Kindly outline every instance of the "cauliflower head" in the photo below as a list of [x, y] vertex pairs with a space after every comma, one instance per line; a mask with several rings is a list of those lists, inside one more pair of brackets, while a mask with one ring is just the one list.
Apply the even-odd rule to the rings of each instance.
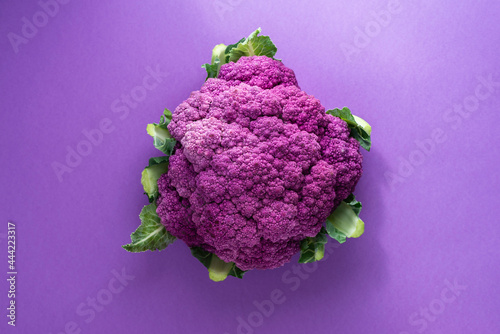
[[158, 179], [157, 213], [169, 234], [182, 240], [190, 247], [199, 247], [216, 255], [225, 262], [233, 262], [242, 270], [276, 268], [289, 261], [300, 249], [302, 239], [317, 236], [328, 217], [353, 191], [362, 173], [362, 159], [359, 142], [353, 137], [346, 121], [327, 113], [319, 100], [300, 89], [293, 71], [279, 61], [267, 56], [249, 56], [221, 65], [217, 78], [208, 78], [199, 91], [195, 91], [175, 109], [168, 130], [177, 143], [168, 162], [168, 171]]
[[192, 253], [208, 270], [210, 279], [219, 282], [230, 276], [241, 278], [249, 269], [269, 269], [279, 267], [300, 251], [299, 263], [315, 262], [325, 258], [325, 245], [330, 238], [344, 244], [347, 238], [357, 238], [364, 233], [364, 223], [359, 216], [362, 206], [352, 193], [362, 174], [361, 147], [369, 151], [371, 147], [371, 127], [364, 119], [351, 114], [349, 108], [326, 110], [317, 99], [301, 90], [293, 71], [274, 58], [277, 51], [269, 36], [260, 36], [260, 28], [231, 45], [219, 44], [213, 48], [211, 62], [201, 66], [207, 71], [207, 78], [200, 90], [194, 92], [172, 112], [166, 109], [159, 123], [148, 124], [146, 131], [154, 138], [154, 146], [164, 154], [151, 158], [142, 173], [141, 182], [150, 203], [143, 208], [140, 214], [141, 225], [131, 234], [131, 243], [121, 246], [131, 253], [162, 250], [179, 238], [188, 245]]

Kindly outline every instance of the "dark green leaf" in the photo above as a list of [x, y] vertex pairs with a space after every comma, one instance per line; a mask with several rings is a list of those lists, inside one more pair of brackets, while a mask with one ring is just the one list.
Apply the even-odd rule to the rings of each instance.
[[351, 127], [355, 127], [358, 125], [357, 124], [353, 116], [350, 111], [347, 107], [342, 108], [344, 109], [340, 109], [336, 108], [332, 110], [328, 110], [327, 113], [332, 115], [333, 116], [338, 117], [345, 121], [346, 121], [350, 128]]
[[207, 76], [205, 80], [207, 80], [210, 78], [215, 78], [218, 76], [219, 66], [219, 62], [218, 62], [214, 64], [209, 64], [207, 63], [202, 65], [202, 68], [206, 68], [205, 69], [207, 72]]
[[148, 167], [150, 167], [154, 165], [169, 161], [169, 156], [162, 156], [160, 157], [154, 157], [149, 159], [149, 163]]
[[370, 136], [362, 127], [358, 126], [356, 127], [351, 128], [351, 135], [359, 142], [362, 147], [368, 151], [370, 150], [371, 146], [371, 140]]
[[371, 128], [367, 122], [358, 117], [353, 116], [348, 108], [344, 107], [343, 109], [336, 109], [328, 110], [327, 113], [333, 116], [338, 117], [345, 121], [348, 125], [351, 131], [351, 136], [357, 140], [361, 144], [359, 145], [368, 151], [370, 151], [371, 146], [371, 137], [367, 130], [371, 131]]
[[309, 237], [301, 241], [301, 250], [300, 254], [299, 263], [308, 263], [317, 261], [321, 260], [324, 256], [325, 246], [328, 240], [325, 228], [321, 228], [320, 232], [314, 237]]
[[212, 253], [209, 252], [200, 247], [191, 247], [190, 249], [193, 256], [197, 258], [206, 268], [208, 268], [210, 264]]
[[356, 214], [358, 217], [362, 208], [362, 203], [356, 200], [354, 195], [352, 194], [351, 194], [343, 201], [345, 202], [350, 205], [350, 206]]
[[244, 271], [239, 268], [235, 265], [230, 269], [229, 275], [233, 276], [237, 278], [243, 278], [243, 275], [248, 271]]

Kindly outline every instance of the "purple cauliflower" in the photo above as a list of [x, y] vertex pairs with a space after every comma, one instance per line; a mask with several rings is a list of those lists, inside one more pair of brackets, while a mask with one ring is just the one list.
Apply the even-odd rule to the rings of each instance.
[[199, 91], [195, 91], [175, 109], [167, 130], [177, 142], [168, 163], [168, 171], [158, 179], [157, 213], [169, 234], [182, 240], [190, 247], [199, 247], [216, 255], [225, 262], [234, 262], [240, 270], [276, 268], [289, 261], [300, 249], [302, 239], [317, 236], [328, 217], [353, 191], [362, 173], [362, 157], [358, 140], [352, 136], [348, 122], [326, 113], [320, 101], [300, 89], [293, 71], [279, 61], [266, 56], [247, 56], [221, 66], [217, 78], [209, 78]]
[[274, 58], [277, 49], [268, 36], [259, 36], [260, 27], [248, 37], [229, 45], [219, 44], [213, 49], [211, 62], [202, 66], [207, 72], [207, 79], [199, 91], [195, 91], [172, 112], [166, 109], [159, 123], [148, 124], [147, 131], [154, 139], [154, 145], [164, 155], [151, 158], [142, 173], [141, 182], [150, 202], [140, 213], [141, 224], [131, 235], [131, 243], [121, 247], [130, 252], [162, 250], [178, 239], [183, 240], [197, 259], [206, 267], [212, 280], [221, 282], [229, 275], [241, 278], [249, 269], [267, 269], [279, 267], [300, 251], [299, 264], [323, 259], [328, 236], [342, 244], [348, 238], [357, 238], [364, 233], [364, 223], [359, 217], [362, 205], [354, 198], [353, 191], [362, 173], [360, 146], [369, 151], [371, 146], [371, 127], [366, 121], [351, 114], [349, 108], [326, 110], [318, 100], [300, 89], [293, 71]]

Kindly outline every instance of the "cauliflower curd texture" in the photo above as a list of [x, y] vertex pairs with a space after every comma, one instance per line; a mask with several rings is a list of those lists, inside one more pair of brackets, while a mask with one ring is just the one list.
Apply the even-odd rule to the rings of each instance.
[[215, 254], [225, 262], [234, 262], [241, 270], [276, 268], [289, 261], [300, 249], [300, 240], [317, 235], [326, 219], [339, 204], [352, 193], [362, 173], [362, 158], [358, 141], [352, 137], [345, 121], [326, 113], [320, 101], [300, 90], [293, 71], [281, 62], [265, 56], [252, 56], [222, 65], [218, 77], [208, 79], [203, 86], [175, 109], [168, 130], [178, 143], [169, 161], [168, 172], [158, 180], [159, 197], [157, 201], [157, 213], [169, 233], [182, 240], [190, 247], [198, 246]]

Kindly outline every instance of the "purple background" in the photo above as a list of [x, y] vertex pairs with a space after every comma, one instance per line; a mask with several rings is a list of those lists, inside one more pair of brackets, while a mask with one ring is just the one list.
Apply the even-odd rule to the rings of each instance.
[[[72, 1], [59, 7], [59, 11], [15, 52], [7, 34], [22, 34], [23, 18], [44, 20], [37, 1], [0, 2], [0, 86], [1, 92], [0, 149], [0, 266], [3, 278], [7, 269], [6, 231], [8, 219], [17, 224], [17, 329], [6, 325], [7, 280], [0, 281], [1, 332], [36, 333], [91, 333], [238, 333], [238, 316], [254, 325], [240, 333], [498, 333], [500, 325], [498, 219], [500, 213], [498, 159], [500, 84], [486, 90], [477, 77], [500, 79], [499, 50], [500, 40], [499, 1], [437, 1], [401, 2], [382, 26], [373, 24], [374, 14], [387, 9], [389, 1], [314, 2], [290, 1]], [[208, 61], [214, 44], [234, 42], [260, 26], [278, 47], [277, 57], [295, 71], [301, 88], [320, 99], [327, 108], [346, 106], [373, 125], [373, 150], [364, 154], [364, 174], [355, 192], [362, 203], [366, 234], [339, 247], [330, 242], [331, 255], [303, 278], [293, 273], [297, 258], [278, 270], [248, 272], [243, 281], [231, 278], [222, 283], [210, 282], [206, 270], [180, 241], [162, 252], [129, 254], [120, 247], [139, 224], [138, 214], [147, 201], [140, 184], [140, 174], [149, 157], [158, 154], [145, 130], [146, 123], [156, 122], [165, 107], [173, 109], [205, 80], [200, 64]], [[51, 163], [64, 163], [68, 147], [74, 149], [86, 138], [81, 131], [94, 129], [108, 117], [114, 129], [59, 182]], [[169, 73], [128, 115], [113, 112], [110, 104], [142, 83], [148, 66]], [[260, 318], [254, 303], [269, 300], [274, 289], [282, 290], [285, 302], [275, 306], [271, 315]], [[103, 303], [92, 318], [87, 299], [99, 297]], [[112, 273], [124, 271], [133, 278], [123, 288]], [[473, 111], [461, 115], [452, 110], [464, 103]], [[368, 40], [355, 36], [364, 28], [372, 29]], [[474, 106], [476, 89], [485, 99]], [[448, 283], [461, 286], [454, 294], [447, 289]], [[426, 156], [418, 147], [427, 142]], [[349, 43], [352, 54], [343, 52]]]

